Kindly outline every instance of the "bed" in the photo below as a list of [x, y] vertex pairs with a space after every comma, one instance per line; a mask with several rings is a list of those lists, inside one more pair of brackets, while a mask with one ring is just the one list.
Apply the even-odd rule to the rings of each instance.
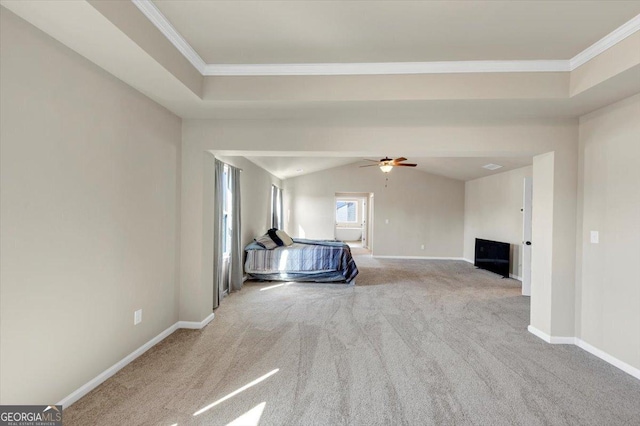
[[354, 283], [358, 270], [348, 245], [340, 241], [293, 239], [293, 244], [289, 246], [282, 246], [271, 249], [266, 249], [255, 242], [248, 245], [245, 249], [246, 253], [245, 271], [251, 278], [260, 280], [333, 283], [338, 282]]

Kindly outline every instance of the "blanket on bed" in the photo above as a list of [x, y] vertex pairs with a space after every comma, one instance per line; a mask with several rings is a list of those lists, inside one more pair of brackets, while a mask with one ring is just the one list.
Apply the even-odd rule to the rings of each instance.
[[358, 270], [348, 245], [339, 241], [293, 239], [294, 244], [290, 246], [283, 246], [268, 250], [254, 243], [250, 244], [245, 248], [247, 255], [245, 266], [245, 270], [248, 274], [265, 279], [276, 279], [280, 274], [284, 278], [293, 280], [297, 277], [309, 281], [315, 277], [319, 281], [336, 281], [327, 278], [337, 271], [344, 281], [350, 282], [358, 275]]

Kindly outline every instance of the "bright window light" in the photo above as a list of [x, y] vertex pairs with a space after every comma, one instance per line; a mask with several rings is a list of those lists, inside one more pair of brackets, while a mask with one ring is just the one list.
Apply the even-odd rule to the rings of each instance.
[[269, 377], [273, 375], [279, 371], [279, 369], [274, 369], [268, 373], [249, 383], [222, 398], [195, 412], [192, 416], [197, 416], [209, 410], [219, 404], [227, 400], [249, 388], [263, 381]]
[[228, 426], [258, 426], [261, 416], [266, 405], [266, 402], [262, 402], [262, 403], [253, 408], [231, 422], [226, 425]]
[[278, 271], [282, 272], [287, 270], [286, 265], [287, 267], [287, 261], [289, 252], [287, 251], [283, 251], [282, 255], [279, 262]]
[[358, 223], [358, 200], [336, 200], [336, 223]]
[[266, 287], [260, 289], [260, 291], [268, 290], [271, 289], [284, 286], [288, 284], [288, 282], [286, 283], [282, 283]]

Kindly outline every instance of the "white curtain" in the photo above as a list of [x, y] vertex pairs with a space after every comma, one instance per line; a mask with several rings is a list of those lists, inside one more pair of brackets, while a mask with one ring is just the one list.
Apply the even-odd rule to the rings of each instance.
[[214, 296], [213, 305], [214, 309], [218, 307], [226, 289], [230, 292], [241, 290], [243, 282], [243, 250], [241, 238], [241, 210], [240, 169], [226, 164], [216, 159], [215, 164], [215, 195], [214, 218], [214, 255], [213, 292]]
[[214, 215], [214, 251], [213, 274], [213, 293], [214, 297], [213, 304], [213, 309], [216, 309], [219, 305], [222, 295], [225, 277], [224, 278], [223, 241], [225, 236], [224, 223], [224, 205], [226, 185], [224, 171], [224, 163], [216, 159], [215, 162], [215, 192]]
[[243, 280], [243, 250], [241, 238], [241, 195], [240, 180], [241, 170], [233, 166], [229, 166], [229, 175], [232, 200], [231, 211], [231, 242], [229, 263], [229, 291], [237, 291], [242, 288]]
[[282, 190], [276, 186], [272, 184], [271, 191], [271, 228], [283, 229], [283, 203]]

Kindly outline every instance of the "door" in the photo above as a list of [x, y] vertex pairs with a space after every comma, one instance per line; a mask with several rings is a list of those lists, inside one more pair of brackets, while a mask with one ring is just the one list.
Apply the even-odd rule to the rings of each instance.
[[532, 235], [532, 177], [527, 177], [524, 179], [523, 204], [523, 231], [522, 254], [522, 294], [525, 296], [531, 296], [531, 259], [532, 243], [531, 239]]

